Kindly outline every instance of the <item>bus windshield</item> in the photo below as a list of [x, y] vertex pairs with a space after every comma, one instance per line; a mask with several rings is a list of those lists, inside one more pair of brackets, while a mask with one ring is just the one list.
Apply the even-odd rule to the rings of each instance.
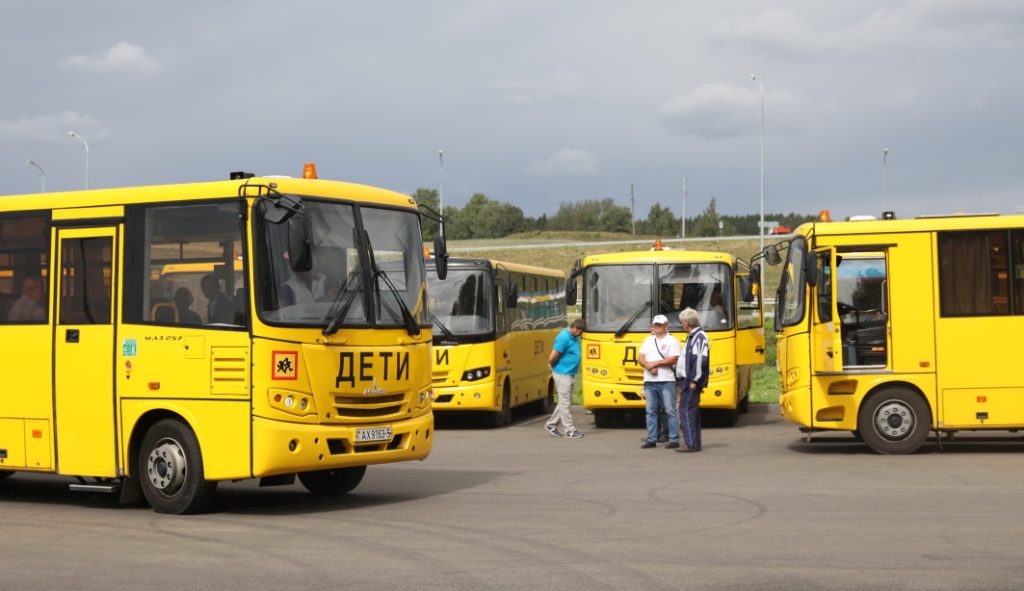
[[719, 263], [677, 263], [677, 264], [658, 264], [659, 304], [658, 313], [668, 316], [670, 330], [682, 331], [682, 327], [678, 316], [683, 309], [692, 308], [698, 313], [702, 328], [706, 331], [719, 331], [733, 329], [731, 273], [727, 265]]
[[[258, 217], [265, 238], [256, 240], [258, 253], [257, 278], [258, 291], [257, 304], [261, 317], [269, 323], [304, 326], [326, 326], [338, 317], [337, 326], [378, 326], [397, 327], [406, 325], [398, 301], [404, 303], [418, 325], [425, 324], [427, 316], [424, 298], [425, 286], [423, 258], [418, 248], [420, 231], [416, 213], [364, 206], [358, 209], [349, 204], [307, 200], [302, 203], [309, 223], [309, 241], [312, 264], [310, 271], [293, 271], [289, 266], [287, 224], [271, 224]], [[365, 235], [360, 241], [356, 216], [360, 216]]]
[[[672, 263], [653, 265], [596, 265], [588, 268], [585, 277], [584, 310], [588, 332], [649, 332], [651, 318], [660, 313], [668, 317], [670, 330], [681, 331], [678, 313], [688, 307], [697, 310], [703, 327], [707, 332], [733, 329], [732, 276], [729, 266], [721, 263]], [[651, 302], [656, 278], [657, 302]]]
[[430, 308], [433, 313], [433, 321], [440, 331], [435, 332], [435, 336], [448, 333], [456, 337], [488, 334], [493, 331], [492, 281], [488, 273], [478, 270], [463, 270], [451, 268], [446, 279], [442, 281], [432, 275], [428, 277], [430, 300]]
[[646, 263], [636, 265], [600, 265], [587, 268], [584, 279], [585, 292], [583, 298], [585, 319], [588, 332], [617, 332], [637, 314], [641, 314], [623, 332], [646, 332], [650, 330], [650, 311], [640, 309], [650, 307], [651, 290], [654, 274], [654, 266]]

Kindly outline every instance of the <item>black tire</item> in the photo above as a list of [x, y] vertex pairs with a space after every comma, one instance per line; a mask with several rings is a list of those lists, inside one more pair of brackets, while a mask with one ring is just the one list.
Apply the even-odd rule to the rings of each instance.
[[510, 391], [510, 382], [506, 379], [504, 383], [503, 390], [501, 409], [490, 414], [493, 427], [500, 427], [509, 424], [511, 420]]
[[919, 394], [904, 388], [889, 388], [871, 394], [862, 404], [859, 416], [857, 433], [872, 450], [880, 454], [906, 454], [913, 453], [926, 441], [931, 428], [931, 413], [929, 407]]
[[594, 424], [596, 428], [606, 428], [610, 427], [612, 420], [612, 415], [614, 411], [609, 409], [594, 409], [593, 414]]
[[716, 413], [720, 425], [724, 427], [733, 427], [737, 424], [740, 411], [738, 409], [726, 409], [720, 410]]
[[4, 470], [0, 470], [0, 480], [4, 480], [4, 479], [13, 475], [15, 471]]
[[215, 495], [217, 482], [205, 480], [203, 461], [197, 437], [189, 426], [176, 419], [164, 419], [151, 426], [142, 441], [138, 456], [138, 474], [143, 493], [148, 503], [159, 513], [182, 514], [201, 512], [208, 508]]
[[317, 495], [342, 495], [352, 491], [359, 485], [366, 472], [366, 465], [357, 467], [343, 468], [299, 473], [298, 477], [302, 485], [311, 493]]
[[741, 400], [738, 406], [738, 412], [741, 414], [747, 414], [749, 411], [749, 391]]
[[541, 404], [541, 414], [549, 415], [553, 412], [555, 405], [554, 399], [555, 395], [555, 388], [553, 379], [549, 379], [547, 387], [547, 393]]

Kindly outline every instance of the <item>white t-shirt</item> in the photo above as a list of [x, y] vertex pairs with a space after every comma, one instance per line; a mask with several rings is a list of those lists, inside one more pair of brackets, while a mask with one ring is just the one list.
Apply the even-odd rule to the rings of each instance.
[[[672, 334], [667, 334], [659, 340], [653, 335], [648, 336], [643, 343], [639, 352], [647, 362], [677, 357], [681, 354], [681, 347], [679, 342]], [[672, 382], [676, 381], [674, 365], [662, 365], [657, 367], [658, 372], [656, 376], [648, 370], [644, 369], [644, 382]]]

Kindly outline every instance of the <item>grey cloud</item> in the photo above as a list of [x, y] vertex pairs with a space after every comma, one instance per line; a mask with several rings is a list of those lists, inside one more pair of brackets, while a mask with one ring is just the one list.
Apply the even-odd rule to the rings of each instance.
[[151, 76], [157, 74], [161, 69], [161, 65], [148, 56], [143, 48], [124, 42], [119, 42], [98, 56], [88, 55], [77, 55], [71, 56], [61, 61], [62, 66], [70, 69], [88, 73], [111, 74], [123, 74], [143, 76]]
[[542, 161], [535, 161], [528, 164], [525, 170], [527, 174], [534, 176], [548, 177], [557, 176], [584, 177], [596, 176], [600, 173], [599, 166], [599, 158], [588, 150], [571, 148], [564, 148]]

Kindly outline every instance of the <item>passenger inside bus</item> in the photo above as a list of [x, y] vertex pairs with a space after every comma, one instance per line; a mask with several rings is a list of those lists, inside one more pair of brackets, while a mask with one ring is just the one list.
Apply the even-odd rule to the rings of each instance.
[[192, 325], [197, 325], [202, 324], [202, 320], [198, 313], [191, 310], [191, 306], [194, 300], [190, 290], [185, 287], [181, 287], [175, 292], [174, 297], [178, 317], [177, 321], [179, 324]]
[[23, 280], [21, 288], [22, 293], [21, 297], [14, 301], [7, 315], [7, 320], [11, 322], [44, 322], [47, 318], [47, 312], [44, 306], [44, 289], [42, 280], [35, 276], [28, 276]]

